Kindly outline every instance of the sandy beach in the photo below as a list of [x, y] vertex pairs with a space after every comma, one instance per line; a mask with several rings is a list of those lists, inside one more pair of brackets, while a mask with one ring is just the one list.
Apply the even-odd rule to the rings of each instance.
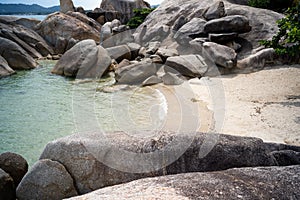
[[[261, 71], [245, 74], [224, 75], [218, 78], [211, 78], [193, 79], [189, 81], [191, 87], [196, 97], [190, 101], [200, 103], [203, 108], [203, 103], [207, 105], [208, 110], [211, 111], [218, 120], [223, 120], [220, 132], [226, 134], [261, 138], [266, 142], [270, 142], [283, 143], [300, 146], [300, 65], [295, 65], [291, 66], [284, 66], [268, 67]], [[217, 82], [219, 88], [223, 87], [224, 95], [212, 95], [211, 91]], [[224, 109], [225, 113], [218, 118], [218, 105], [214, 105], [218, 102], [222, 101], [224, 98]], [[213, 126], [214, 120], [206, 120], [203, 124], [203, 119], [200, 131], [206, 131], [208, 122]], [[199, 115], [203, 117], [207, 111], [201, 111]], [[208, 115], [204, 119], [208, 119], [212, 116]]]

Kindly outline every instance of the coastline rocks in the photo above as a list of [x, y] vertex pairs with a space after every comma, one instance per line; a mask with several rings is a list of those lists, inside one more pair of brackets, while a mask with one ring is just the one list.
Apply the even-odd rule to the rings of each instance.
[[7, 30], [1, 30], [1, 36], [2, 36], [10, 40], [15, 42], [16, 43], [25, 50], [28, 54], [34, 58], [38, 58], [38, 59], [42, 57], [43, 56], [32, 47], [22, 40], [13, 33]]
[[203, 44], [204, 49], [207, 53], [207, 55], [210, 55], [212, 60], [216, 63], [214, 64], [216, 64], [225, 68], [232, 68], [236, 66], [237, 60], [237, 55], [234, 49], [232, 49], [226, 46], [211, 42], [206, 42], [204, 43]]
[[74, 4], [73, 4], [72, 0], [60, 0], [60, 11], [63, 13], [68, 13], [66, 12], [70, 11], [74, 12], [75, 10]]
[[44, 199], [62, 200], [61, 199], [78, 195], [73, 183], [73, 179], [63, 165], [58, 162], [45, 159], [46, 160], [40, 160], [32, 166], [30, 170], [25, 176], [17, 188], [17, 192], [16, 193], [19, 200]]
[[71, 77], [82, 78], [96, 78], [96, 77], [100, 78], [106, 70], [111, 64], [111, 59], [108, 54], [107, 51], [100, 46], [97, 46], [94, 40], [88, 39], [90, 40], [84, 40], [78, 43], [65, 53], [56, 64], [54, 68], [50, 71], [55, 74]]
[[5, 77], [11, 75], [15, 73], [15, 71], [10, 68], [6, 60], [1, 56], [0, 57], [0, 78]]
[[42, 36], [47, 42], [53, 46], [55, 46], [57, 42], [57, 41], [60, 37], [65, 39], [68, 41], [72, 38], [76, 40], [94, 39], [97, 42], [101, 41], [100, 40], [100, 35], [99, 31], [95, 28], [89, 25], [74, 17], [61, 13], [56, 12], [50, 15], [44, 20], [36, 26], [36, 32]]
[[165, 65], [175, 70], [180, 74], [184, 76], [191, 77], [199, 77], [203, 76], [208, 69], [208, 65], [205, 62], [204, 58], [199, 55], [183, 55], [181, 56], [176, 56], [167, 58]]
[[249, 19], [244, 16], [240, 15], [231, 15], [233, 16], [228, 16], [221, 18], [212, 20], [207, 22], [204, 26], [204, 32], [209, 33], [229, 33], [233, 32], [242, 33], [246, 33], [251, 31], [251, 27], [249, 23]]
[[4, 200], [15, 200], [16, 198], [14, 182], [10, 175], [8, 174], [0, 168], [0, 198]]
[[27, 52], [14, 42], [7, 39], [3, 38], [0, 37], [0, 54], [7, 62], [12, 69], [17, 70], [32, 69], [36, 67], [37, 65], [37, 63], [35, 61]]
[[[49, 54], [53, 55], [52, 54], [54, 53], [52, 47], [48, 45], [46, 41], [38, 34], [33, 30], [22, 25], [18, 25], [18, 20], [11, 21], [7, 18], [3, 17], [0, 17], [0, 36], [4, 38], [8, 39], [16, 43], [29, 53], [32, 57], [36, 58], [40, 58], [42, 53], [42, 56], [46, 56]], [[38, 43], [43, 46], [44, 51], [42, 52], [41, 53], [37, 47]]]
[[4, 170], [7, 173], [13, 178], [15, 187], [17, 187], [20, 182], [28, 170], [28, 164], [26, 160], [21, 156], [17, 154], [9, 152], [5, 152], [7, 153], [2, 153], [0, 156], [0, 168]]
[[114, 199], [121, 199], [125, 196], [133, 200], [141, 199], [141, 194], [149, 199], [179, 199], [183, 200], [192, 199], [299, 199], [300, 197], [298, 190], [300, 186], [300, 168], [299, 164], [294, 166], [282, 167], [266, 167], [244, 168], [237, 168], [224, 171], [204, 173], [190, 173], [157, 177], [153, 178], [142, 179], [119, 185], [101, 189], [82, 196], [71, 198], [68, 200], [75, 200]]

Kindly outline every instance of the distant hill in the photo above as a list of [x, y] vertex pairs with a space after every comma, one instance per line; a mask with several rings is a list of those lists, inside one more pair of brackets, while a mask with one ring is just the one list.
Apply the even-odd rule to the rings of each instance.
[[49, 14], [60, 10], [60, 6], [55, 6], [47, 8], [41, 6], [36, 4], [29, 5], [25, 4], [4, 4], [0, 3], [0, 15], [19, 14]]

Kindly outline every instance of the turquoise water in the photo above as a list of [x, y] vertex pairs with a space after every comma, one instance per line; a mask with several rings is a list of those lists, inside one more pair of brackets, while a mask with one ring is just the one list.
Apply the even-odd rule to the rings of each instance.
[[36, 19], [41, 21], [45, 19], [47, 16], [48, 15], [1, 15], [4, 16], [12, 16], [20, 18], [31, 18]]
[[[15, 75], [5, 78], [0, 79], [0, 153], [8, 151], [14, 152], [23, 155], [31, 166], [39, 157], [43, 149], [48, 142], [74, 133], [84, 133], [90, 131], [107, 131], [105, 132], [120, 130], [126, 131], [135, 130], [147, 130], [160, 125], [162, 113], [165, 108], [164, 99], [158, 91], [150, 87], [140, 88], [132, 88], [127, 90], [110, 93], [104, 92], [100, 89], [107, 85], [112, 85], [113, 81], [111, 79], [107, 79], [100, 81], [82, 81], [74, 80], [49, 73], [55, 64], [55, 61], [41, 61], [39, 68], [28, 71], [20, 71]], [[149, 109], [160, 116], [153, 116], [149, 113]]]
[[70, 81], [62, 77], [50, 74], [50, 70], [55, 63], [51, 61], [42, 61], [42, 67], [29, 71], [20, 71], [15, 75], [6, 78], [0, 79], [0, 102], [1, 106], [0, 111], [0, 152], [10, 151], [18, 153], [22, 155], [32, 164], [38, 157], [47, 142], [72, 133], [73, 129], [72, 113], [71, 111], [72, 107], [70, 95], [71, 95], [71, 86]]

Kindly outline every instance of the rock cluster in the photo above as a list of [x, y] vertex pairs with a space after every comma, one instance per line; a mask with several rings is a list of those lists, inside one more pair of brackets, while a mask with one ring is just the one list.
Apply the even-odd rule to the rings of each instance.
[[[120, 84], [150, 85], [152, 84], [163, 83], [167, 85], [175, 85], [180, 84], [185, 80], [191, 78], [207, 76], [215, 76], [226, 73], [231, 73], [239, 71], [249, 71], [263, 68], [267, 63], [272, 62], [275, 54], [273, 49], [265, 49], [255, 50], [258, 46], [258, 40], [265, 39], [271, 36], [277, 31], [276, 22], [282, 15], [270, 11], [242, 6], [238, 9], [236, 5], [225, 1], [209, 1], [193, 2], [199, 5], [199, 10], [195, 10], [191, 9], [192, 2], [182, 5], [175, 0], [171, 3], [165, 2], [147, 17], [146, 21], [133, 33], [125, 28], [121, 28], [121, 22], [115, 19], [111, 22], [106, 22], [102, 27], [100, 32], [101, 38], [100, 44], [108, 53], [111, 57], [112, 61], [111, 65], [106, 68], [103, 72], [114, 71], [116, 82]], [[254, 16], [267, 15], [271, 20], [262, 22]], [[265, 29], [259, 30], [261, 24], [270, 29], [267, 34]], [[78, 74], [72, 74], [74, 78]]]
[[[299, 165], [299, 159], [296, 159], [300, 151], [299, 147], [280, 144], [264, 143], [261, 139], [231, 136], [227, 135], [209, 135], [201, 133], [191, 134], [182, 134], [178, 135], [168, 132], [159, 132], [156, 139], [152, 138], [135, 139], [121, 132], [109, 134], [109, 141], [96, 134], [74, 135], [59, 139], [48, 144], [41, 155], [40, 159], [23, 179], [17, 189], [17, 197], [20, 199], [40, 198], [39, 194], [43, 194], [43, 197], [50, 197], [56, 199], [56, 197], [67, 197], [71, 195], [76, 195], [74, 187], [79, 194], [84, 194], [103, 187], [124, 183], [143, 178], [163, 175], [178, 174], [193, 172], [197, 172], [218, 171], [238, 167], [276, 166], [295, 165]], [[174, 145], [171, 151], [166, 151], [160, 155], [157, 161], [161, 162], [163, 168], [155, 168], [157, 162], [152, 163], [147, 160], [137, 162], [133, 159], [141, 159], [137, 156], [127, 160], [127, 155], [118, 152], [123, 149], [127, 152], [135, 153], [139, 154], [155, 152], [169, 145], [172, 145], [174, 141], [191, 141], [191, 145], [187, 147], [186, 151], [167, 166], [163, 167], [163, 160], [172, 159], [181, 146]], [[207, 137], [211, 137], [215, 139], [215, 145], [212, 146], [211, 151], [203, 154], [206, 150], [203, 144], [207, 141]], [[265, 173], [272, 173], [283, 168], [274, 167], [266, 168]], [[106, 165], [112, 158], [117, 161], [118, 165]], [[244, 169], [249, 172], [255, 171], [263, 177], [263, 173], [259, 172], [255, 169]], [[48, 187], [55, 188], [57, 193], [53, 194], [53, 189], [46, 190]], [[56, 178], [57, 175], [66, 176], [63, 181], [61, 178]], [[157, 170], [142, 171], [149, 167]], [[142, 170], [138, 173], [129, 170], [133, 169]], [[220, 179], [211, 177], [212, 182]], [[199, 173], [203, 176], [211, 176], [208, 174]], [[43, 172], [47, 174], [42, 176], [37, 176]], [[211, 174], [223, 174], [223, 172], [217, 172]], [[180, 178], [176, 180], [181, 180], [180, 175], [173, 177]], [[291, 181], [287, 176], [284, 180]], [[274, 189], [275, 193], [281, 190]], [[69, 181], [71, 176], [74, 181]], [[121, 168], [124, 170], [119, 170], [115, 168]], [[34, 186], [34, 195], [32, 192]], [[144, 135], [148, 135], [145, 131]], [[70, 183], [74, 182], [74, 186]]]

